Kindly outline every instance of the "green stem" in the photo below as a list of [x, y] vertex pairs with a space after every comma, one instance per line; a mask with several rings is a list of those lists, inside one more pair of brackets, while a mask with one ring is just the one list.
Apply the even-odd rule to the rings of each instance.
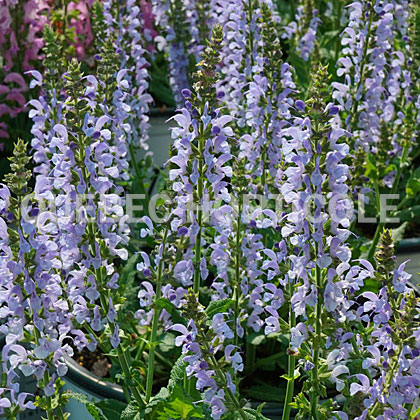
[[[393, 379], [395, 370], [398, 368], [399, 364], [398, 365], [398, 360], [394, 360], [394, 362], [388, 372], [388, 375], [385, 382], [383, 390], [383, 394], [385, 394], [390, 387]], [[369, 410], [368, 414], [368, 418], [377, 419], [378, 416], [383, 408], [384, 408], [382, 403], [378, 401], [376, 401], [371, 410]], [[400, 349], [399, 348], [397, 354], [401, 353], [400, 352]]]
[[[54, 420], [54, 413], [52, 407], [52, 400], [51, 396], [46, 396], [46, 394], [44, 398], [45, 398], [47, 405], [46, 412], [48, 420]], [[42, 379], [37, 382], [38, 387], [42, 389], [43, 389], [47, 386], [50, 381], [48, 370], [46, 370]], [[37, 346], [39, 345], [40, 335], [39, 331], [35, 326], [34, 330], [35, 340]], [[33, 314], [32, 317], [33, 319]]]
[[[141, 408], [145, 407], [145, 402], [144, 402], [139, 390], [136, 386], [131, 384], [131, 375], [129, 365], [127, 361], [126, 353], [122, 349], [120, 344], [117, 348], [118, 360], [120, 365], [126, 379], [128, 383], [128, 387], [132, 393], [134, 398]], [[114, 333], [115, 327], [113, 323], [109, 323], [112, 335]]]
[[200, 123], [200, 129], [198, 143], [198, 169], [199, 175], [197, 189], [197, 210], [196, 219], [199, 229], [197, 235], [195, 244], [194, 263], [194, 279], [193, 290], [195, 294], [198, 294], [201, 282], [200, 261], [201, 263], [201, 244], [203, 224], [202, 221], [203, 216], [202, 209], [202, 202], [204, 186], [204, 162], [203, 153], [205, 144], [204, 133], [204, 128], [202, 123]]
[[[227, 379], [226, 377], [220, 368], [216, 359], [214, 355], [211, 355], [210, 358], [212, 362], [215, 371], [221, 382], [222, 381], [223, 382], [226, 393], [234, 406], [236, 410], [240, 415], [243, 420], [249, 420], [249, 418], [241, 406], [235, 394], [231, 391], [227, 385]], [[205, 335], [202, 339], [206, 339]]]
[[[52, 412], [51, 406], [51, 402], [49, 402], [48, 407], [48, 409], [46, 411], [47, 419], [50, 420], [54, 420], [54, 416]], [[49, 399], [51, 398], [49, 397], [48, 397]]]
[[65, 420], [64, 412], [63, 411], [61, 406], [58, 406], [57, 409], [57, 415], [59, 419], [60, 420]]
[[240, 277], [241, 257], [241, 218], [242, 214], [243, 200], [242, 194], [240, 191], [239, 197], [238, 212], [237, 221], [236, 244], [236, 251], [235, 272], [235, 276], [234, 293], [235, 297], [234, 316], [234, 345], [238, 347], [239, 338], [238, 336], [236, 322], [239, 317], [240, 307], [239, 306], [241, 275]]
[[311, 412], [314, 419], [318, 419], [318, 415], [319, 391], [319, 359], [321, 340], [322, 327], [321, 323], [322, 307], [322, 279], [321, 270], [317, 265], [315, 269], [316, 275], [317, 301], [316, 307], [315, 324], [315, 333], [313, 345], [313, 352], [314, 350], [313, 361], [314, 366], [311, 371], [312, 379], [312, 391], [310, 396], [311, 404]]
[[[294, 392], [294, 375], [296, 359], [294, 355], [289, 352], [288, 361], [288, 379], [282, 420], [289, 420], [291, 408], [291, 404], [293, 400]], [[296, 324], [296, 317], [293, 308], [290, 302], [289, 319], [289, 325], [290, 329], [294, 328]], [[289, 281], [289, 294], [291, 299], [293, 292], [293, 284]]]
[[[158, 324], [160, 313], [160, 309], [155, 304], [154, 310], [151, 335], [150, 342], [150, 347], [148, 359], [148, 366], [146, 382], [146, 403], [149, 402], [152, 395], [153, 380], [154, 374], [155, 352]], [[159, 262], [156, 283], [156, 289], [155, 302], [160, 299], [161, 295], [162, 284], [163, 266], [163, 257]], [[166, 228], [164, 234], [162, 244], [164, 248], [165, 246], [168, 233], [168, 228]]]
[[[116, 349], [117, 350], [118, 360], [124, 375], [128, 383], [128, 387], [132, 393], [134, 398], [140, 407], [144, 407], [145, 404], [139, 390], [136, 386], [131, 384], [131, 376], [130, 369], [126, 352], [121, 348], [121, 344], [119, 344]], [[104, 313], [107, 313], [108, 304], [103, 293], [101, 293], [100, 296], [101, 305]], [[102, 274], [100, 269], [96, 271], [96, 275], [99, 285], [102, 285]], [[108, 321], [108, 322], [112, 336], [115, 332], [116, 328], [114, 323]]]

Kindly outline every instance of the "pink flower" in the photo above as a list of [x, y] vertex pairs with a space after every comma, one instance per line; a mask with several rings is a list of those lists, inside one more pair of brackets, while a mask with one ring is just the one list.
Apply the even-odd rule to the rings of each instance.
[[27, 90], [27, 86], [25, 81], [22, 75], [18, 73], [14, 72], [13, 73], [9, 73], [5, 78], [4, 81], [5, 83], [9, 83], [13, 82], [18, 84], [20, 86], [21, 90]]

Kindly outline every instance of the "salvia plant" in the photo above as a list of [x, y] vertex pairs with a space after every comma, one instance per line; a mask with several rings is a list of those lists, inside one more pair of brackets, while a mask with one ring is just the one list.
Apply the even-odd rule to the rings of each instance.
[[[58, 8], [45, 1], [45, 23], [37, 50], [38, 65], [24, 68], [32, 93], [27, 104], [31, 126], [26, 141], [17, 137], [8, 173], [0, 185], [0, 324], [1, 342], [0, 415], [11, 420], [36, 408], [48, 420], [74, 418], [67, 405], [72, 398], [85, 406], [95, 420], [231, 419], [271, 419], [270, 402], [281, 402], [276, 419], [353, 420], [417, 419], [420, 413], [420, 307], [418, 290], [404, 263], [396, 264], [396, 249], [405, 232], [415, 231], [420, 183], [418, 138], [419, 134], [420, 3], [416, 0], [356, 1], [186, 0], [62, 2]], [[150, 77], [163, 56], [176, 107], [169, 122], [171, 142], [168, 162], [162, 167], [156, 194], [151, 195], [153, 166], [149, 115], [156, 86]], [[71, 357], [82, 362], [92, 354], [110, 366], [107, 379], [119, 385], [127, 401], [92, 400], [86, 395], [65, 391]], [[18, 70], [7, 77], [18, 83], [25, 80]], [[25, 377], [35, 379], [35, 390], [24, 388]], [[9, 14], [19, 2], [1, 5]], [[83, 60], [85, 46], [91, 59]], [[12, 63], [13, 48], [6, 57]]]

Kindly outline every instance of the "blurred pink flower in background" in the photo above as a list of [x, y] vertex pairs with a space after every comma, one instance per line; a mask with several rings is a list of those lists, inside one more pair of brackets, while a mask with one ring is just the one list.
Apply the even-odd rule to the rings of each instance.
[[[19, 114], [26, 111], [25, 105], [30, 98], [25, 96], [28, 89], [23, 73], [29, 70], [37, 69], [41, 70], [43, 56], [42, 49], [44, 45], [43, 36], [43, 27], [49, 23], [50, 14], [56, 2], [52, 0], [0, 0], [0, 118], [7, 116], [14, 118]], [[94, 0], [70, 2], [68, 6], [68, 12], [75, 10], [79, 12], [77, 18], [71, 18], [69, 26], [74, 27], [76, 35], [74, 46], [76, 53], [76, 57], [80, 60], [88, 60], [88, 49], [93, 40], [93, 35], [91, 26], [90, 13]], [[0, 139], [9, 138], [8, 127], [5, 121], [0, 121]], [[0, 143], [0, 150], [4, 150], [4, 145]]]
[[92, 31], [91, 22], [90, 20], [91, 10], [94, 0], [90, 0], [77, 3], [73, 2], [69, 3], [68, 8], [69, 11], [73, 10], [77, 10], [80, 12], [77, 19], [73, 18], [70, 23], [70, 26], [75, 28], [76, 35], [77, 35], [75, 44], [76, 54], [78, 59], [82, 60], [87, 58], [87, 50], [92, 42], [94, 37]]
[[[41, 50], [43, 46], [42, 32], [44, 27], [48, 22], [48, 16], [50, 8], [49, 2], [44, 0], [29, 0], [25, 1], [13, 0], [0, 0], [0, 55], [3, 59], [2, 66], [0, 70], [0, 118], [5, 115], [14, 118], [22, 112], [26, 112], [26, 101], [25, 92], [29, 89], [22, 73], [36, 67], [42, 58]], [[10, 138], [6, 122], [0, 122], [0, 138]], [[4, 150], [4, 145], [0, 144], [0, 148]]]
[[150, 1], [144, 0], [140, 0], [140, 7], [143, 20], [144, 24], [144, 37], [147, 42], [150, 43], [147, 47], [147, 50], [151, 51], [154, 50], [154, 40], [158, 33], [154, 27], [155, 19], [152, 10], [152, 5]]

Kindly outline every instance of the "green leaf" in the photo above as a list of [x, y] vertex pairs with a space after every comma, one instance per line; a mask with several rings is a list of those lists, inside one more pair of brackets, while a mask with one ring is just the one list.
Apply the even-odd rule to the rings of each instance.
[[70, 398], [74, 399], [80, 403], [85, 405], [87, 410], [92, 416], [95, 420], [109, 420], [104, 414], [100, 408], [96, 406], [95, 402], [88, 399], [85, 395], [78, 393], [70, 393]]
[[256, 346], [262, 344], [266, 339], [266, 338], [265, 334], [261, 333], [258, 333], [254, 331], [247, 335], [247, 342], [251, 344]]
[[141, 413], [139, 408], [136, 402], [132, 401], [124, 410], [121, 414], [121, 420], [143, 420], [145, 416]]
[[261, 413], [254, 409], [248, 408], [244, 408], [243, 410], [245, 411], [248, 416], [249, 419], [252, 420], [271, 420], [269, 419], [261, 414]]
[[112, 399], [105, 399], [96, 403], [96, 406], [100, 408], [108, 420], [120, 420], [122, 412], [124, 411], [127, 406], [128, 405], [120, 401]]
[[414, 197], [420, 190], [420, 180], [415, 178], [410, 178], [407, 183], [406, 188], [406, 192], [407, 196], [412, 197]]
[[378, 179], [378, 173], [375, 158], [373, 154], [367, 154], [365, 176], [374, 180]]
[[219, 313], [223, 313], [227, 311], [229, 307], [233, 304], [234, 300], [226, 298], [228, 299], [224, 299], [212, 301], [210, 303], [205, 311], [209, 318], [212, 319], [215, 314]]
[[170, 373], [170, 380], [174, 382], [174, 383], [178, 383], [181, 381], [183, 381], [184, 377], [185, 370], [188, 365], [188, 364], [184, 359], [184, 355], [183, 355], [178, 358], [173, 367]]
[[408, 226], [408, 222], [404, 222], [397, 228], [391, 230], [392, 234], [393, 242], [394, 242], [394, 246], [397, 247], [400, 241], [403, 239], [405, 231], [406, 230]]
[[158, 414], [157, 420], [168, 420], [169, 418], [186, 420], [193, 419], [200, 419], [204, 417], [200, 408], [200, 405], [195, 404], [192, 398], [186, 394], [184, 392], [181, 386], [176, 386], [173, 390], [167, 403], [164, 408], [162, 412]]
[[309, 84], [309, 71], [308, 64], [305, 60], [295, 53], [291, 53], [289, 57], [289, 62], [294, 68], [299, 81], [299, 83], [303, 88], [303, 90], [307, 88]]
[[256, 410], [258, 414], [261, 414], [263, 409], [266, 404], [266, 402], [264, 402], [260, 404], [259, 405]]
[[254, 385], [249, 388], [244, 390], [244, 393], [250, 398], [257, 401], [268, 401], [283, 402], [285, 398], [285, 389], [280, 387], [275, 387], [268, 384], [263, 384], [259, 385]]
[[[156, 419], [159, 414], [164, 408], [167, 401], [170, 395], [168, 388], [163, 387], [150, 401], [147, 405], [145, 409], [141, 413], [140, 419], [147, 418], [147, 420], [152, 420]], [[137, 420], [139, 419], [134, 419]]]
[[420, 217], [420, 205], [416, 205], [409, 208], [400, 211], [395, 214], [395, 217], [398, 217], [400, 220], [400, 222], [408, 221], [409, 222], [414, 220], [419, 217]]
[[173, 323], [178, 324], [187, 325], [187, 320], [181, 314], [178, 308], [169, 301], [169, 299], [165, 298], [159, 298], [156, 302], [156, 306], [160, 308], [164, 309], [171, 315]]

